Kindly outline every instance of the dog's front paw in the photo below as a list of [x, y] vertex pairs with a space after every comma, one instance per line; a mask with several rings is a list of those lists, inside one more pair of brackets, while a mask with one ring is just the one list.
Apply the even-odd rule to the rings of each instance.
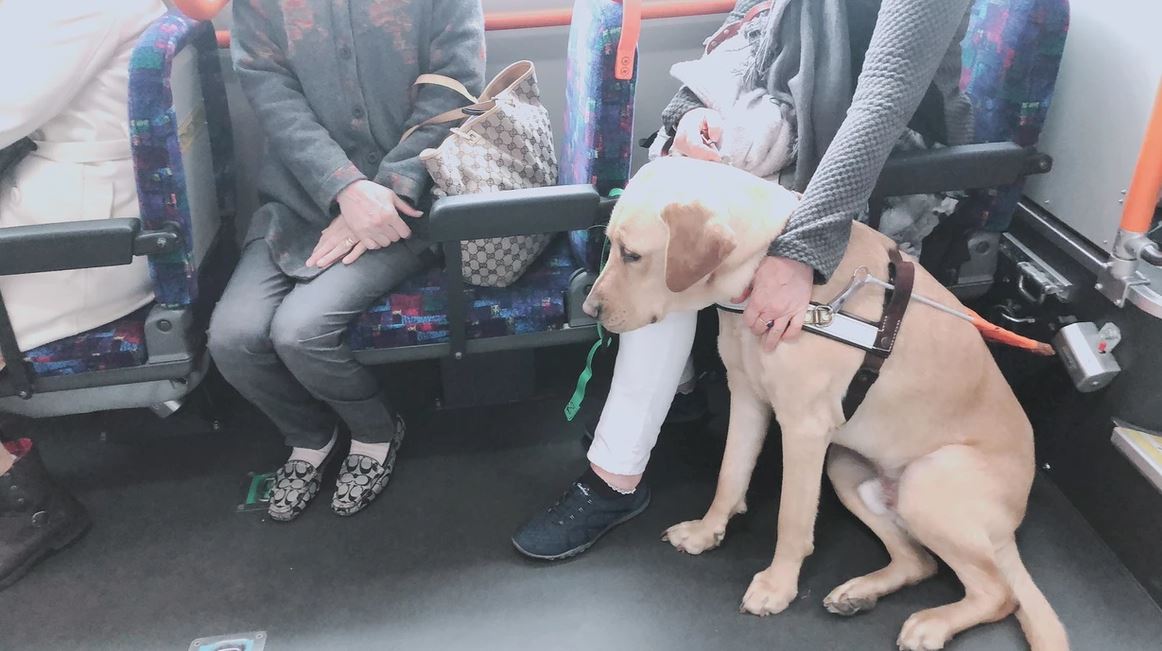
[[695, 555], [718, 547], [724, 539], [725, 533], [725, 526], [714, 526], [703, 520], [692, 520], [672, 526], [663, 533], [662, 540], [667, 541], [678, 551]]
[[786, 609], [797, 594], [797, 586], [786, 581], [778, 580], [769, 569], [755, 575], [743, 598], [740, 608], [740, 612], [763, 616], [777, 614]]
[[898, 639], [898, 646], [901, 651], [936, 651], [942, 649], [952, 636], [950, 625], [937, 609], [930, 609], [913, 614], [904, 624]]

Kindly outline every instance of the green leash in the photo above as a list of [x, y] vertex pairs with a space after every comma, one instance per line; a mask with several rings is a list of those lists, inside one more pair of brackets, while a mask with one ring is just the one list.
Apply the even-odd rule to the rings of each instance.
[[[585, 367], [579, 375], [574, 393], [564, 408], [564, 414], [568, 422], [572, 422], [581, 408], [585, 395], [587, 386], [593, 375], [592, 364], [597, 352], [602, 348], [608, 348], [612, 342], [612, 337], [598, 323], [597, 328], [599, 339], [593, 345], [587, 355]], [[603, 269], [608, 258], [610, 244], [607, 237], [604, 241], [600, 262], [599, 273]], [[609, 192], [609, 197], [614, 198], [621, 195], [622, 189], [614, 189]]]

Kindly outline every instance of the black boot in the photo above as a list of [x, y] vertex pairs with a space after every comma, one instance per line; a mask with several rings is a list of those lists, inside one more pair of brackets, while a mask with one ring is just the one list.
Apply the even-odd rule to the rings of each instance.
[[0, 590], [12, 585], [38, 562], [53, 551], [61, 549], [79, 537], [89, 526], [89, 517], [79, 502], [51, 480], [37, 452], [28, 438], [3, 444], [17, 459], [8, 472], [0, 476]]

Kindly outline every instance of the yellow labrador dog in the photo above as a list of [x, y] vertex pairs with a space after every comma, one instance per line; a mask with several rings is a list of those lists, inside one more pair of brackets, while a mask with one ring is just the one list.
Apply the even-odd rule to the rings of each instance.
[[[665, 537], [678, 549], [694, 555], [721, 545], [729, 518], [746, 510], [746, 492], [773, 410], [782, 432], [783, 468], [777, 539], [772, 565], [755, 575], [741, 602], [743, 611], [762, 616], [782, 612], [796, 596], [801, 563], [812, 551], [821, 476], [825, 469], [841, 501], [881, 539], [892, 559], [886, 567], [838, 586], [823, 602], [830, 612], [847, 615], [872, 608], [880, 597], [932, 576], [937, 566], [930, 552], [944, 560], [962, 581], [966, 594], [962, 601], [914, 613], [904, 624], [897, 645], [911, 651], [939, 649], [960, 630], [1016, 614], [1034, 651], [1067, 650], [1066, 631], [1020, 560], [1014, 534], [1024, 515], [1034, 473], [1033, 429], [973, 325], [913, 301], [905, 313], [895, 348], [856, 414], [846, 422], [840, 403], [863, 358], [863, 350], [807, 333], [767, 354], [738, 314], [720, 312], [719, 350], [728, 371], [731, 399], [728, 437], [715, 497], [704, 518], [671, 526]], [[611, 256], [584, 307], [614, 333], [630, 331], [661, 319], [670, 311], [700, 309], [744, 294], [757, 267], [799, 200], [791, 191], [728, 166], [685, 158], [662, 158], [643, 167], [620, 197], [608, 228]], [[886, 278], [891, 240], [855, 223], [845, 257], [830, 283], [814, 288], [814, 301], [827, 302], [840, 292], [857, 267], [865, 266], [877, 277]], [[846, 303], [845, 311], [874, 322], [881, 317], [884, 290], [867, 286]], [[957, 299], [917, 265], [914, 292], [956, 307]]]

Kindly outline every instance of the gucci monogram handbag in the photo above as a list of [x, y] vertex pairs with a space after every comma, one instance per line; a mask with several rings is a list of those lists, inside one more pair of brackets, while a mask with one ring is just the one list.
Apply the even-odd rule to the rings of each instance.
[[[438, 197], [556, 185], [558, 170], [551, 125], [547, 111], [542, 104], [532, 61], [519, 61], [509, 66], [490, 81], [479, 98], [474, 98], [458, 81], [438, 75], [426, 74], [417, 79], [416, 84], [437, 84], [454, 90], [472, 101], [472, 105], [433, 117], [423, 124], [463, 120], [438, 147], [426, 149], [420, 156], [434, 182], [433, 194]], [[505, 287], [516, 281], [544, 250], [551, 239], [551, 233], [474, 240], [462, 242], [462, 271], [466, 282], [476, 286]]]

